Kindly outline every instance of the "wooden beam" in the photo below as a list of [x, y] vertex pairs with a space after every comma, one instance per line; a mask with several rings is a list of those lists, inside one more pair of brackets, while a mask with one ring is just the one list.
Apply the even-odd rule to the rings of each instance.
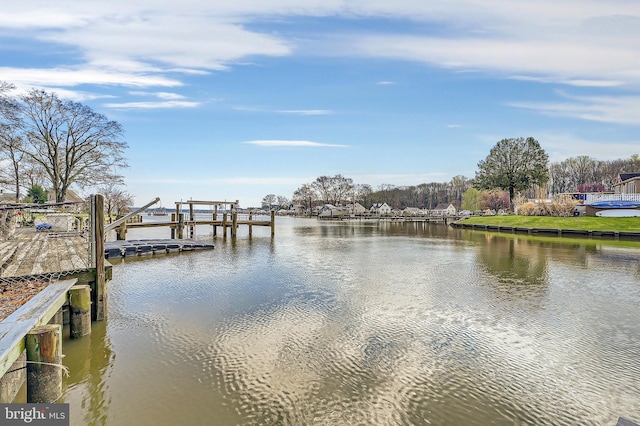
[[76, 284], [77, 279], [71, 279], [50, 284], [12, 314], [0, 323], [0, 377], [4, 375], [25, 349], [24, 337], [34, 327], [47, 324], [50, 320], [66, 302], [69, 289]]

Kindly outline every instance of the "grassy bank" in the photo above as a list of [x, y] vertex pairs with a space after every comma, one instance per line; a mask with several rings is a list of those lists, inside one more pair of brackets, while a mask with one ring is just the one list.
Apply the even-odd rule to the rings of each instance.
[[590, 217], [586, 216], [574, 217], [553, 217], [531, 216], [486, 216], [470, 217], [464, 221], [467, 223], [528, 228], [549, 229], [574, 230], [601, 231], [628, 232], [640, 232], [640, 217]]

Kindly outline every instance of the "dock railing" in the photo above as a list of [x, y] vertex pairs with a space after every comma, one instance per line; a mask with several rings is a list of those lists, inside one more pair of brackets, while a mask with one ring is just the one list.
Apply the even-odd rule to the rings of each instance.
[[51, 282], [87, 269], [91, 267], [89, 230], [90, 222], [88, 218], [89, 202], [75, 202], [71, 203], [25, 204], [0, 204], [0, 283], [6, 283], [28, 281], [42, 281]]
[[623, 200], [640, 202], [640, 194], [629, 194], [611, 193], [607, 194], [603, 193], [596, 193], [592, 194], [586, 194], [585, 204], [591, 204], [596, 202], [605, 201], [618, 201]]

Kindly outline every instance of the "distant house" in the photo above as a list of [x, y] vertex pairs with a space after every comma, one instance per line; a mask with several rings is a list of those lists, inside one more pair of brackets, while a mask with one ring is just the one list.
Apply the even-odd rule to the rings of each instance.
[[415, 207], [406, 207], [403, 211], [403, 215], [406, 216], [417, 216], [421, 214], [421, 212], [419, 208]]
[[294, 214], [299, 215], [306, 213], [307, 210], [305, 206], [300, 204], [294, 204], [291, 209], [292, 210]]
[[16, 203], [16, 193], [7, 191], [2, 188], [0, 188], [0, 203]]
[[360, 203], [357, 202], [353, 204], [348, 204], [346, 207], [348, 210], [350, 214], [356, 215], [360, 215], [364, 214], [367, 210], [365, 207], [360, 204]]
[[390, 206], [385, 202], [386, 203], [377, 203], [373, 205], [370, 209], [370, 212], [374, 214], [383, 215], [388, 215], [390, 214], [392, 210]]
[[[65, 197], [64, 202], [76, 202], [81, 203], [85, 201], [87, 201], [81, 197], [71, 189], [67, 189]], [[56, 201], [56, 196], [55, 191], [51, 190], [47, 193], [48, 198], [48, 202], [51, 203], [55, 203]]]
[[617, 194], [640, 194], [640, 171], [635, 173], [627, 173], [619, 174], [617, 182], [613, 186], [614, 192]]
[[456, 208], [451, 204], [443, 203], [439, 203], [435, 208], [431, 210], [431, 215], [438, 216], [454, 216], [456, 213]]
[[350, 212], [344, 207], [337, 207], [333, 205], [329, 204], [325, 204], [319, 209], [318, 214], [318, 218], [341, 218]]

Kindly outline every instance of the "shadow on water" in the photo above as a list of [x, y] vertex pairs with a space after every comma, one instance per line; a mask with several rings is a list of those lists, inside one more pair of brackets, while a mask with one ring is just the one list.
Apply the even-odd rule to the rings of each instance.
[[90, 335], [79, 339], [65, 340], [64, 345], [64, 354], [63, 363], [69, 370], [69, 377], [63, 380], [63, 395], [60, 402], [71, 403], [74, 407], [82, 407], [82, 414], [75, 410], [72, 417], [78, 422], [73, 424], [108, 424], [108, 416], [110, 401], [110, 396], [108, 390], [108, 380], [109, 374], [115, 360], [115, 354], [111, 348], [111, 344], [106, 332], [107, 321], [92, 322], [92, 331]]

